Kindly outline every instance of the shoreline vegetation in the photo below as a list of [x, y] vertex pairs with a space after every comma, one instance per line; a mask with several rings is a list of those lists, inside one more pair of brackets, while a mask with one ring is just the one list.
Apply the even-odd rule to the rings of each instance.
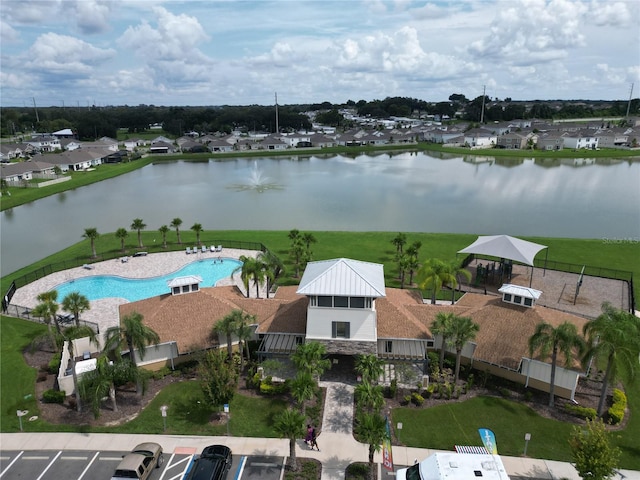
[[438, 144], [419, 143], [412, 144], [354, 147], [338, 147], [287, 149], [282, 151], [251, 151], [211, 153], [188, 153], [157, 155], [147, 155], [137, 159], [117, 164], [104, 164], [91, 171], [74, 172], [68, 181], [41, 188], [31, 188], [9, 187], [9, 195], [3, 195], [0, 204], [0, 211], [11, 209], [46, 197], [129, 173], [155, 162], [184, 160], [182, 161], [202, 161], [248, 157], [253, 158], [283, 156], [311, 156], [334, 155], [357, 156], [369, 153], [424, 152], [439, 158], [450, 158], [462, 156], [473, 156], [520, 159], [524, 158], [545, 159], [580, 158], [618, 158], [631, 162], [640, 161], [640, 150], [603, 149], [599, 150], [572, 150], [568, 149], [557, 151], [486, 149], [476, 149], [445, 147]]

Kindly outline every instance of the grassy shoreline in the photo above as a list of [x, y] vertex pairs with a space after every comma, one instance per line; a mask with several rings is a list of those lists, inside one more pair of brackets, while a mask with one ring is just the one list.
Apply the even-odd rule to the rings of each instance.
[[526, 158], [545, 159], [580, 158], [618, 158], [630, 161], [640, 161], [640, 151], [612, 149], [575, 151], [571, 150], [553, 151], [486, 149], [475, 150], [445, 147], [439, 144], [420, 143], [416, 144], [388, 145], [381, 146], [312, 148], [306, 149], [289, 149], [281, 151], [251, 151], [218, 153], [151, 155], [124, 163], [99, 165], [95, 170], [86, 172], [73, 172], [71, 180], [43, 188], [28, 188], [10, 187], [11, 196], [2, 196], [0, 211], [2, 211], [35, 201], [42, 198], [119, 176], [141, 168], [153, 162], [182, 160], [191, 161], [202, 161], [212, 159], [241, 158], [245, 157], [254, 158], [280, 156], [305, 156], [336, 155], [357, 156], [375, 152], [401, 152], [405, 151], [429, 153], [442, 158], [464, 156], [487, 156], [518, 159]]

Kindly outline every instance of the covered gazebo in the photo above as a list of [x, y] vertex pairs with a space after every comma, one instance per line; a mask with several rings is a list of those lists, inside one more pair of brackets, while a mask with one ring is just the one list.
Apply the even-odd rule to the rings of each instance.
[[540, 250], [548, 248], [545, 246], [506, 235], [495, 235], [493, 236], [479, 236], [475, 242], [458, 252], [459, 253], [486, 255], [503, 259], [507, 259], [528, 265], [532, 267], [529, 286], [531, 286], [533, 272], [534, 258]]

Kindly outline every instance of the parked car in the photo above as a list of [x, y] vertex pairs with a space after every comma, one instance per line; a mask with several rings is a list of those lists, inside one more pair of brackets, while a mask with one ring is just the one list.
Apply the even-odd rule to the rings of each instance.
[[201, 455], [195, 460], [185, 479], [186, 480], [225, 480], [231, 467], [232, 457], [232, 453], [230, 448], [224, 445], [211, 445], [204, 448]]
[[151, 442], [146, 442], [138, 445], [128, 454], [124, 456], [113, 475], [111, 480], [128, 479], [147, 480], [150, 476], [153, 469], [158, 468], [163, 464], [163, 449], [159, 444]]

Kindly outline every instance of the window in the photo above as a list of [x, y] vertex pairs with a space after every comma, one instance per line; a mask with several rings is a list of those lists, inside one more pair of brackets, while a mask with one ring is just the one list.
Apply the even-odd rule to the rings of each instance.
[[199, 290], [199, 285], [197, 284], [193, 284], [192, 287], [192, 291], [194, 292]]
[[353, 308], [361, 308], [359, 309], [365, 308], [365, 301], [364, 297], [351, 297], [350, 300], [350, 307]]
[[309, 296], [310, 306], [313, 307], [317, 306], [317, 297], [315, 296], [311, 296], [310, 298]]
[[530, 306], [528, 307], [532, 306], [532, 299], [530, 298], [524, 298], [524, 305], [526, 306]]
[[188, 293], [189, 291], [189, 285], [183, 285], [182, 288], [182, 293]]
[[334, 298], [333, 296], [334, 303], [334, 307], [341, 308], [348, 308], [349, 306], [349, 297], [339, 296], [335, 296]]
[[332, 338], [350, 338], [350, 326], [349, 322], [332, 322]]
[[385, 341], [384, 350], [385, 353], [392, 353], [393, 349], [392, 341], [388, 340], [389, 341]]
[[372, 304], [373, 302], [372, 298], [368, 297], [366, 298], [365, 299], [365, 308], [372, 308]]
[[317, 302], [319, 307], [332, 307], [332, 297], [330, 296], [318, 296], [317, 298]]
[[522, 297], [517, 295], [515, 296], [514, 297], [513, 302], [518, 304], [522, 304]]
[[512, 295], [507, 293], [505, 293], [504, 296], [504, 301], [509, 302], [513, 301], [512, 300]]
[[173, 294], [176, 295], [180, 293], [180, 287], [173, 287]]

